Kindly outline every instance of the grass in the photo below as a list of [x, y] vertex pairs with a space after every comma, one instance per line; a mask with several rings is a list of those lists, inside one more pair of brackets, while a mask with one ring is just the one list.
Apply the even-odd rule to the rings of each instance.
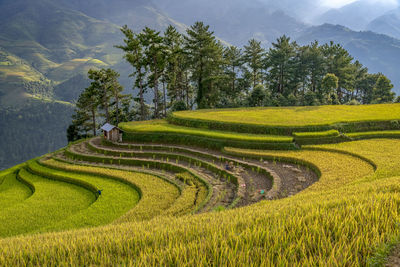
[[[54, 160], [50, 160], [45, 163], [52, 167], [61, 169], [65, 171], [83, 173], [89, 175], [91, 174], [100, 175], [112, 178], [126, 181], [126, 182], [135, 184], [140, 190], [142, 195], [141, 199], [137, 205], [132, 209], [128, 211], [126, 208], [118, 214], [121, 216], [115, 222], [124, 222], [140, 220], [148, 220], [160, 214], [171, 206], [179, 196], [179, 189], [174, 185], [170, 183], [152, 175], [126, 171], [98, 167], [69, 164]], [[103, 200], [105, 206], [109, 202], [120, 202], [121, 195], [118, 188], [103, 187], [104, 191], [100, 199]], [[110, 209], [111, 207], [98, 209], [97, 212], [103, 212], [102, 210]], [[104, 196], [108, 196], [107, 191], [111, 194], [109, 199], [104, 200]], [[122, 202], [126, 202], [125, 198]]]
[[375, 121], [400, 120], [400, 104], [382, 104], [378, 105], [360, 105], [354, 106], [344, 105], [301, 107], [281, 107], [232, 109], [210, 110], [186, 111], [172, 113], [174, 117], [188, 119], [234, 123], [251, 124], [270, 126], [280, 126], [284, 127], [291, 126], [305, 126], [328, 125], [344, 122]]
[[130, 132], [147, 133], [145, 132], [168, 133], [172, 133], [188, 135], [193, 135], [212, 138], [221, 139], [225, 139], [245, 141], [258, 141], [280, 143], [289, 143], [293, 141], [292, 137], [283, 136], [267, 135], [245, 134], [230, 132], [216, 131], [212, 131], [204, 129], [192, 128], [180, 126], [169, 124], [163, 120], [152, 120], [154, 121], [136, 122], [120, 123], [119, 127], [125, 131]]
[[102, 225], [110, 223], [123, 215], [135, 206], [139, 200], [139, 193], [130, 185], [126, 183], [105, 177], [68, 171], [69, 172], [62, 170], [63, 163], [59, 163], [53, 160], [48, 160], [43, 162], [46, 167], [40, 165], [36, 163], [29, 164], [29, 167], [35, 171], [46, 174], [52, 177], [57, 177], [60, 179], [67, 177], [71, 179], [81, 180], [85, 182], [93, 185], [98, 189], [102, 190], [102, 194], [96, 199], [96, 201], [87, 208], [80, 211], [51, 226], [47, 227], [46, 230], [61, 230], [78, 228], [83, 227], [90, 227]]
[[[312, 191], [319, 192], [325, 190], [333, 190], [341, 186], [349, 183], [353, 181], [357, 178], [365, 177], [374, 173], [373, 167], [367, 162], [355, 157], [348, 155], [325, 151], [321, 151], [303, 150], [298, 152], [284, 151], [273, 151], [251, 150], [232, 148], [225, 148], [226, 152], [231, 153], [245, 157], [253, 157], [265, 160], [269, 157], [275, 161], [287, 159], [296, 159], [304, 162], [308, 162], [318, 167], [321, 171], [322, 175], [319, 181], [311, 186], [302, 193]], [[330, 170], [328, 175], [327, 170]]]
[[376, 179], [379, 178], [383, 178], [395, 176], [400, 176], [400, 150], [396, 147], [400, 145], [400, 140], [390, 139], [373, 139], [371, 140], [365, 140], [336, 144], [326, 145], [312, 146], [317, 148], [334, 149], [346, 152], [355, 153], [361, 156], [369, 159], [373, 161], [378, 167], [375, 176], [372, 176]]
[[0, 214], [0, 236], [4, 237], [37, 232], [42, 232], [42, 228], [48, 227], [62, 220], [79, 211], [87, 208], [95, 199], [93, 194], [80, 187], [65, 183], [46, 179], [28, 172], [23, 168], [19, 174], [23, 178], [31, 183], [35, 186], [35, 193], [30, 197], [24, 201], [20, 201], [1, 209]]
[[4, 179], [0, 185], [0, 207], [3, 209], [17, 204], [22, 202], [31, 196], [32, 192], [28, 186], [18, 181], [15, 173], [9, 173], [3, 177]]
[[349, 137], [356, 140], [358, 139], [362, 139], [381, 138], [386, 138], [384, 137], [391, 138], [400, 138], [400, 131], [399, 131], [393, 130], [395, 131], [379, 131], [361, 132], [351, 133], [345, 134]]
[[[23, 237], [17, 237], [1, 241], [0, 262], [5, 265], [14, 263], [39, 265], [67, 263], [77, 265], [116, 265], [206, 265], [211, 263], [215, 265], [225, 265], [234, 263], [238, 265], [284, 265], [313, 266], [317, 265], [330, 266], [362, 266], [367, 264], [369, 257], [373, 255], [377, 248], [400, 233], [396, 223], [400, 218], [400, 178], [384, 171], [395, 167], [400, 168], [399, 160], [386, 163], [388, 155], [400, 153], [400, 140], [380, 140], [372, 143], [365, 141], [353, 143], [352, 151], [367, 156], [363, 151], [371, 150], [376, 155], [373, 159], [379, 166], [376, 174], [370, 164], [358, 158], [346, 154], [321, 151], [300, 151], [296, 152], [243, 150], [235, 149], [234, 152], [241, 153], [246, 157], [288, 157], [295, 158], [315, 164], [321, 171], [320, 181], [299, 194], [290, 198], [269, 202], [261, 202], [250, 207], [205, 214], [198, 216], [185, 216], [177, 218], [161, 216], [148, 221], [106, 226], [94, 229], [77, 230], [72, 232]], [[26, 245], [19, 250], [15, 249], [22, 241]], [[378, 146], [383, 149], [373, 151]]]
[[335, 130], [327, 130], [329, 131], [315, 132], [298, 132], [293, 133], [293, 136], [296, 138], [311, 138], [328, 137], [334, 137], [339, 135], [339, 131]]
[[164, 215], [173, 215], [175, 216], [184, 215], [194, 211], [205, 199], [207, 195], [207, 189], [204, 185], [197, 181], [197, 179], [188, 173], [178, 174], [183, 178], [186, 185], [181, 195], [174, 204], [174, 205], [165, 212]]
[[[202, 199], [207, 199], [206, 185], [200, 184], [193, 175], [178, 172], [177, 178], [186, 185], [179, 187], [156, 176], [123, 170], [67, 163], [52, 159], [43, 162], [46, 167], [29, 163], [32, 169], [38, 168], [52, 175], [83, 180], [99, 188], [101, 181], [108, 181], [113, 184], [91, 207], [76, 212], [70, 217], [28, 233], [64, 229], [72, 231], [0, 239], [0, 265], [10, 266], [17, 265], [130, 265], [145, 266], [160, 265], [165, 266], [185, 265], [291, 266], [365, 266], [369, 264], [384, 263], [387, 255], [400, 239], [400, 140], [387, 138], [347, 142], [339, 144], [304, 146], [302, 151], [278, 151], [225, 148], [224, 152], [244, 159], [251, 158], [259, 161], [290, 162], [311, 167], [319, 176], [319, 180], [300, 193], [285, 199], [260, 202], [250, 206], [231, 210], [214, 207], [217, 212], [204, 213], [196, 215], [190, 214]], [[164, 131], [188, 132], [197, 136], [197, 130], [214, 135], [215, 131], [172, 126], [160, 120], [144, 123], [130, 123], [121, 125], [142, 133]], [[128, 209], [126, 204], [123, 209], [120, 202], [126, 200], [120, 192], [127, 188], [136, 188], [141, 197], [137, 205]], [[124, 158], [121, 150], [119, 157], [92, 157], [99, 164], [110, 158], [118, 169], [120, 163], [134, 161]], [[297, 138], [337, 136], [337, 131], [298, 133]], [[353, 137], [378, 136], [397, 136], [398, 130], [385, 132], [361, 133]], [[109, 221], [96, 224], [91, 222], [95, 215], [107, 217]], [[24, 205], [36, 197], [38, 189], [33, 196], [12, 207]], [[120, 215], [111, 220], [108, 216], [117, 209]], [[109, 202], [118, 200], [118, 204], [100, 202], [109, 196]], [[96, 228], [74, 229], [93, 225], [100, 225]], [[79, 223], [86, 218], [90, 222], [86, 226]], [[164, 169], [167, 163], [153, 165]], [[111, 187], [120, 182], [124, 187]], [[6, 178], [0, 188], [8, 184]], [[97, 212], [87, 212], [93, 208]]]

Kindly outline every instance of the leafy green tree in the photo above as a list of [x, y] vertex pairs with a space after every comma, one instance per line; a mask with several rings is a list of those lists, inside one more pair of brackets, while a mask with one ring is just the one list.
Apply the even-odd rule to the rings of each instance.
[[185, 36], [185, 48], [188, 58], [192, 75], [191, 78], [196, 84], [197, 94], [196, 101], [198, 108], [204, 108], [211, 107], [210, 100], [215, 100], [214, 83], [219, 74], [217, 71], [221, 69], [222, 61], [222, 55], [223, 47], [215, 38], [214, 33], [209, 30], [209, 25], [205, 26], [203, 22], [197, 22], [187, 29], [187, 36]]
[[310, 106], [315, 106], [320, 104], [318, 100], [317, 94], [316, 93], [311, 91], [312, 90], [308, 90], [305, 95], [304, 97], [304, 101], [305, 105]]
[[[182, 35], [177, 31], [175, 27], [169, 25], [164, 33], [164, 43], [166, 50], [166, 67], [164, 73], [165, 78], [164, 79], [167, 84], [167, 93], [172, 105], [176, 102], [180, 102], [185, 100], [185, 94], [186, 90], [185, 84], [185, 80], [187, 69], [186, 56], [184, 52], [183, 45], [184, 40]], [[166, 102], [166, 97], [164, 94], [164, 113], [166, 114], [167, 103]]]
[[269, 71], [268, 78], [272, 89], [274, 93], [278, 94], [287, 95], [294, 91], [290, 86], [292, 77], [295, 70], [296, 62], [296, 50], [298, 46], [295, 42], [290, 42], [290, 37], [283, 36], [278, 38], [276, 43], [273, 43], [267, 56], [267, 67]]
[[163, 37], [159, 34], [161, 33], [147, 27], [138, 35], [142, 46], [144, 50], [144, 61], [147, 67], [151, 72], [148, 78], [148, 85], [153, 88], [154, 98], [153, 100], [154, 104], [154, 117], [159, 119], [160, 115], [160, 105], [159, 82], [165, 67], [166, 62], [166, 58], [164, 42]]
[[224, 63], [223, 64], [225, 78], [220, 84], [220, 88], [219, 106], [226, 107], [233, 107], [238, 105], [238, 101], [243, 90], [247, 89], [242, 86], [241, 79], [242, 81], [241, 73], [243, 73], [243, 58], [241, 49], [234, 46], [229, 46], [224, 49], [223, 56]]
[[260, 83], [262, 82], [262, 75], [261, 73], [263, 68], [264, 62], [263, 62], [265, 54], [265, 49], [261, 47], [261, 42], [254, 39], [250, 39], [247, 46], [246, 44], [244, 47], [244, 52], [243, 59], [247, 66], [249, 70], [248, 70], [251, 74], [251, 80], [253, 85], [253, 89]]
[[320, 98], [322, 103], [327, 104], [332, 104], [334, 100], [335, 99], [336, 99], [335, 95], [335, 91], [338, 86], [339, 81], [338, 77], [335, 74], [329, 73], [324, 76], [324, 77], [321, 84], [321, 93]]
[[109, 123], [111, 122], [111, 115], [110, 117], [111, 110], [115, 105], [117, 112], [113, 112], [116, 116], [114, 123], [119, 124], [119, 109], [120, 99], [128, 97], [122, 94], [123, 88], [121, 84], [117, 81], [121, 74], [109, 68], [107, 69], [102, 69], [98, 70], [90, 69], [88, 72], [88, 77], [93, 80], [91, 86], [96, 90], [99, 101], [99, 107], [105, 111], [106, 122]]
[[171, 111], [182, 111], [187, 110], [187, 107], [184, 101], [176, 101], [178, 102], [174, 102], [173, 106], [171, 107]]
[[111, 69], [106, 69], [105, 73], [107, 80], [107, 90], [110, 94], [112, 99], [111, 106], [115, 106], [115, 111], [112, 113], [115, 114], [115, 120], [112, 121], [117, 125], [119, 124], [120, 120], [121, 111], [120, 108], [120, 104], [121, 102], [126, 103], [125, 99], [128, 99], [128, 101], [131, 99], [129, 95], [126, 95], [122, 94], [124, 89], [122, 85], [118, 82], [118, 78], [121, 77], [119, 73]]
[[259, 84], [253, 89], [249, 96], [248, 101], [248, 105], [252, 107], [259, 107], [264, 106], [264, 104], [266, 100], [267, 97], [266, 90], [263, 85]]
[[100, 104], [99, 97], [99, 93], [97, 87], [96, 82], [92, 82], [92, 83], [89, 87], [85, 89], [79, 97], [76, 104], [76, 113], [73, 117], [75, 126], [76, 125], [81, 131], [88, 132], [91, 128], [93, 136], [96, 136], [97, 124], [96, 118], [98, 113], [97, 111]]
[[320, 85], [324, 76], [326, 64], [325, 60], [324, 62], [324, 57], [320, 48], [318, 45], [318, 42], [314, 42], [309, 46], [308, 47], [308, 68], [310, 79], [310, 87], [311, 91], [316, 92]]
[[144, 98], [145, 91], [144, 80], [145, 75], [144, 71], [143, 71], [146, 65], [145, 61], [145, 57], [143, 53], [143, 48], [141, 42], [136, 34], [135, 35], [131, 29], [126, 25], [121, 28], [121, 32], [124, 34], [125, 38], [123, 41], [125, 45], [121, 45], [115, 46], [125, 52], [124, 57], [127, 62], [130, 63], [134, 70], [130, 77], [136, 77], [133, 89], [139, 88], [139, 97], [134, 99], [136, 101], [140, 103], [140, 120], [146, 120], [146, 104]]
[[67, 129], [67, 138], [68, 142], [72, 142], [81, 139], [81, 136], [79, 132], [79, 126], [74, 123], [71, 123]]
[[104, 109], [106, 121], [108, 124], [110, 121], [110, 112], [109, 108], [111, 96], [111, 92], [108, 87], [109, 87], [109, 83], [107, 75], [107, 70], [103, 69], [99, 70], [91, 69], [88, 72], [88, 76], [92, 81], [91, 86], [93, 89], [98, 98], [99, 104], [99, 106], [103, 109]]
[[365, 82], [366, 78], [368, 75], [368, 68], [364, 67], [360, 62], [356, 61], [354, 64], [355, 69], [355, 73], [354, 90], [352, 91], [351, 100], [356, 100], [357, 102], [361, 102], [362, 100], [361, 96], [363, 91], [363, 89], [366, 85]]
[[373, 100], [374, 97], [373, 92], [374, 87], [378, 79], [381, 74], [380, 73], [376, 74], [370, 74], [368, 73], [366, 74], [356, 81], [356, 89], [358, 89], [357, 97], [358, 101], [359, 101], [364, 104], [370, 104]]
[[121, 95], [119, 101], [118, 110], [117, 107], [116, 102], [113, 103], [115, 103], [114, 107], [115, 107], [111, 112], [111, 120], [112, 124], [117, 125], [121, 122], [127, 122], [132, 121], [138, 119], [140, 120], [140, 116], [139, 118], [135, 118], [135, 114], [133, 113], [131, 105], [132, 105], [132, 101], [133, 97], [130, 95]]
[[384, 103], [393, 102], [393, 101], [395, 97], [395, 93], [391, 91], [393, 87], [393, 85], [389, 79], [385, 76], [384, 75], [380, 75], [373, 89], [373, 102], [376, 103]]
[[327, 73], [331, 73], [338, 77], [339, 80], [337, 90], [336, 88], [338, 98], [341, 103], [343, 103], [345, 99], [344, 100], [343, 93], [344, 95], [343, 89], [346, 89], [351, 92], [354, 88], [355, 73], [354, 68], [352, 65], [353, 57], [349, 54], [347, 50], [343, 48], [340, 44], [335, 44], [331, 41], [330, 44], [326, 44], [322, 46], [322, 51], [324, 55], [327, 67]]
[[302, 97], [304, 97], [306, 90], [309, 90], [313, 92], [320, 90], [321, 84], [323, 78], [326, 73], [326, 68], [325, 59], [323, 55], [320, 47], [317, 41], [309, 45], [298, 48], [298, 63], [294, 75], [296, 79], [295, 82], [298, 82], [300, 84], [299, 88], [302, 87]]

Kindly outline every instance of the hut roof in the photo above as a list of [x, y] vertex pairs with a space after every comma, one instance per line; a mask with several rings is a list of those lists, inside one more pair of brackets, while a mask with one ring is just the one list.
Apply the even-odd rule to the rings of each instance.
[[109, 132], [116, 128], [117, 129], [121, 131], [122, 133], [122, 130], [115, 126], [108, 123], [107, 123], [101, 127], [101, 130], [108, 132]]

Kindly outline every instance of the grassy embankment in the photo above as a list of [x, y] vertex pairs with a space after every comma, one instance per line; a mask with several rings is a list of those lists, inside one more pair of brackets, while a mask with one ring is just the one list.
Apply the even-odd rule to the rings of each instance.
[[[346, 154], [331, 152], [306, 150], [294, 152], [276, 151], [260, 151], [237, 149], [226, 149], [232, 153], [238, 153], [245, 157], [268, 158], [297, 160], [317, 166], [321, 173], [320, 181], [301, 193], [291, 198], [270, 202], [262, 202], [249, 207], [224, 212], [174, 218], [166, 217], [158, 217], [152, 220], [56, 234], [47, 234], [36, 237], [13, 238], [1, 243], [3, 249], [0, 253], [0, 262], [5, 263], [28, 263], [39, 264], [68, 262], [75, 264], [111, 264], [116, 262], [126, 264], [204, 264], [211, 261], [216, 264], [227, 264], [233, 262], [240, 264], [282, 264], [315, 265], [322, 264], [335, 265], [365, 265], [369, 257], [373, 255], [377, 248], [400, 233], [396, 223], [399, 218], [400, 195], [399, 178], [392, 176], [400, 174], [400, 162], [394, 161], [388, 162], [388, 156], [400, 154], [398, 140], [374, 140], [342, 144], [354, 144], [351, 152], [369, 156], [362, 151], [367, 150], [375, 151], [373, 160], [378, 166], [378, 171], [374, 174], [374, 168], [367, 162]], [[13, 252], [15, 247], [20, 241], [28, 244], [22, 253]], [[42, 256], [44, 243], [46, 248], [45, 256]], [[64, 246], [71, 243], [75, 246]]]
[[[80, 226], [81, 217], [72, 225], [65, 224], [57, 230], [70, 229], [72, 231], [0, 239], [0, 265], [163, 265], [226, 265], [234, 263], [238, 265], [353, 266], [364, 266], [368, 264], [383, 263], [385, 255], [400, 236], [400, 228], [398, 224], [400, 217], [400, 139], [372, 139], [331, 145], [319, 145], [305, 146], [299, 151], [279, 151], [225, 147], [224, 152], [243, 159], [252, 158], [258, 161], [289, 162], [308, 166], [321, 176], [319, 181], [298, 194], [289, 198], [271, 201], [263, 201], [250, 206], [231, 210], [193, 215], [189, 214], [194, 197], [194, 188], [190, 187], [180, 193], [179, 188], [166, 182], [171, 188], [159, 189], [162, 179], [122, 170], [102, 168], [98, 166], [85, 166], [52, 160], [43, 161], [44, 166], [33, 165], [49, 174], [83, 180], [98, 187], [99, 180], [118, 182], [133, 190], [128, 184], [133, 183], [143, 195], [137, 206], [119, 208], [119, 219], [107, 220], [113, 224], [87, 229], [71, 229]], [[131, 132], [160, 133], [188, 134], [199, 137], [207, 133], [211, 139], [228, 139], [241, 141], [254, 135], [209, 131], [203, 128], [195, 129], [158, 122], [126, 124], [122, 127], [138, 127]], [[369, 112], [372, 106], [334, 107], [343, 112], [350, 108], [358, 122], [384, 118], [398, 121], [398, 104], [375, 106], [375, 115]], [[335, 129], [319, 130], [315, 132], [294, 134], [296, 138], [325, 138], [341, 136]], [[369, 134], [358, 132], [358, 136], [397, 137], [397, 132], [379, 132]], [[37, 189], [29, 199], [12, 200], [22, 206], [40, 195]], [[113, 196], [117, 199], [120, 189], [109, 187], [113, 190], [105, 192], [104, 197]], [[280, 117], [285, 116], [301, 108], [282, 108]], [[110, 207], [88, 215], [89, 222], [99, 212], [106, 210], [104, 216], [109, 216]], [[318, 116], [329, 116], [320, 111], [321, 115], [309, 108], [314, 119], [319, 120]], [[370, 131], [380, 123], [364, 124]], [[101, 201], [101, 196], [93, 205], [75, 214], [81, 214]], [[326, 118], [320, 123], [337, 123]], [[190, 176], [182, 179], [190, 186]], [[120, 163], [116, 159], [111, 162], [118, 168]], [[395, 121], [380, 125], [396, 125]], [[0, 190], [8, 180], [3, 179]], [[331, 108], [321, 107], [327, 111]], [[291, 123], [289, 119], [283, 123]]]

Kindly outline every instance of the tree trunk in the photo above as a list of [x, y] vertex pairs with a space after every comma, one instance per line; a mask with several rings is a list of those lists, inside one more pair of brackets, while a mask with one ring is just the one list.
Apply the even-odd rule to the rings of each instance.
[[189, 89], [188, 78], [188, 74], [186, 71], [185, 76], [185, 81], [186, 97], [186, 104], [188, 110], [189, 108]]
[[[144, 94], [144, 90], [142, 82], [142, 78], [141, 67], [140, 63], [136, 62], [136, 66], [135, 67], [138, 72], [139, 91], [140, 105], [141, 120], [144, 121], [145, 119], [145, 111]], [[136, 49], [136, 57], [139, 58], [139, 53]]]
[[199, 76], [198, 81], [198, 93], [197, 100], [198, 108], [202, 108], [203, 96], [204, 98], [203, 93], [204, 93], [203, 90], [202, 78], [203, 74], [203, 64], [201, 60]]
[[284, 73], [284, 67], [282, 64], [280, 71], [280, 76], [279, 81], [280, 79], [279, 84], [280, 84], [279, 87], [279, 93], [283, 94], [284, 88], [284, 84], [283, 86], [284, 81], [284, 77], [283, 79]]
[[92, 108], [91, 113], [92, 111], [92, 125], [93, 129], [92, 127], [93, 132], [93, 136], [96, 136], [96, 122], [95, 113], [95, 109]]
[[165, 81], [163, 81], [163, 100], [164, 104], [163, 102], [164, 108], [164, 116], [165, 118], [167, 113], [166, 100], [166, 90]]
[[158, 94], [158, 77], [157, 60], [155, 56], [153, 57], [154, 71], [154, 117], [157, 118], [158, 118], [159, 115], [158, 114], [159, 95]]
[[233, 76], [232, 83], [232, 93], [236, 92], [235, 91], [235, 83], [236, 79], [235, 68], [236, 67], [232, 66], [232, 74], [233, 72], [232, 78]]
[[105, 112], [106, 118], [106, 122], [109, 123], [110, 123], [109, 109], [109, 105], [107, 97], [107, 91], [104, 85], [103, 90], [104, 97], [103, 101]]
[[179, 76], [179, 85], [176, 86], [176, 88], [179, 88], [179, 100], [184, 102], [185, 100], [185, 84], [184, 79], [183, 75], [184, 76], [182, 71], [180, 71]]
[[143, 85], [142, 82], [141, 70], [140, 68], [138, 73], [139, 77], [139, 90], [140, 106], [141, 120], [144, 121], [145, 119], [145, 112], [144, 95]]
[[338, 86], [337, 91], [337, 95], [339, 103], [343, 102], [342, 101], [342, 95], [341, 88], [342, 87]]
[[116, 100], [116, 115], [117, 127], [119, 123], [119, 100], [118, 93], [115, 98]]
[[255, 69], [253, 71], [253, 90], [256, 86], [256, 79], [257, 73]]

